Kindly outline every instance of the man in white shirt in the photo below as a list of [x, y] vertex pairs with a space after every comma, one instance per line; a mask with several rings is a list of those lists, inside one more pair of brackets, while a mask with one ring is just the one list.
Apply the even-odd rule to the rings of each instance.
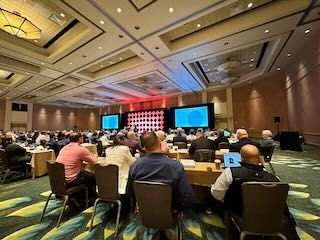
[[50, 138], [50, 137], [47, 133], [43, 131], [44, 132], [39, 133], [41, 134], [36, 138], [36, 144], [39, 145], [41, 144], [41, 141], [45, 141], [46, 143], [49, 142]]

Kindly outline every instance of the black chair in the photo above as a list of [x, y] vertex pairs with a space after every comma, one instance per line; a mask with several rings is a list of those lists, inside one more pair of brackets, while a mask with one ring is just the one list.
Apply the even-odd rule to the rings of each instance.
[[193, 157], [196, 162], [213, 162], [215, 159], [215, 151], [211, 149], [198, 149], [200, 150], [196, 150]]
[[75, 187], [67, 188], [65, 178], [65, 170], [64, 165], [55, 161], [51, 160], [47, 161], [47, 166], [50, 183], [51, 189], [52, 191], [48, 197], [40, 219], [40, 223], [41, 222], [45, 214], [46, 209], [49, 201], [53, 193], [54, 194], [64, 198], [64, 202], [58, 220], [56, 227], [57, 228], [59, 227], [63, 213], [64, 211], [70, 195], [71, 195], [77, 192], [85, 190], [86, 209], [87, 207], [88, 209], [88, 188], [84, 185], [80, 185]]
[[221, 149], [229, 149], [230, 147], [230, 143], [225, 142], [221, 142], [218, 144], [218, 148]]
[[269, 164], [270, 167], [273, 174], [276, 175], [276, 173], [273, 167], [271, 162], [273, 153], [275, 148], [275, 145], [271, 145], [273, 146], [266, 148], [262, 148], [261, 151], [262, 155], [264, 159], [264, 162]]
[[118, 192], [118, 177], [119, 167], [115, 165], [103, 165], [95, 164], [94, 167], [95, 174], [97, 186], [98, 188], [98, 197], [95, 202], [94, 205], [94, 209], [91, 218], [90, 223], [90, 227], [89, 231], [91, 231], [93, 226], [94, 217], [96, 213], [96, 211], [97, 205], [99, 201], [112, 202], [117, 203], [118, 207], [117, 216], [116, 221], [115, 236], [117, 236], [121, 209], [121, 196]]
[[173, 144], [174, 146], [178, 146], [178, 149], [186, 149], [187, 147], [187, 143], [185, 142], [174, 142]]
[[97, 143], [97, 153], [99, 157], [102, 157], [103, 153], [103, 150], [102, 141], [98, 140]]
[[10, 163], [5, 150], [4, 149], [0, 149], [0, 178], [1, 184], [4, 184], [5, 180], [9, 177], [11, 178], [9, 179], [15, 179], [22, 176], [28, 176], [28, 167], [26, 164], [18, 163]]
[[247, 235], [272, 236], [279, 237], [286, 240], [287, 238], [282, 234], [280, 232], [282, 225], [283, 215], [286, 205], [289, 187], [288, 184], [277, 182], [247, 182], [242, 184], [242, 201], [243, 217], [236, 214], [231, 214], [231, 219], [233, 223], [237, 228], [240, 233], [240, 239], [243, 240]]
[[181, 214], [175, 214], [172, 209], [172, 187], [167, 184], [155, 182], [139, 181], [134, 181], [133, 185], [135, 197], [137, 201], [141, 218], [141, 222], [145, 227], [159, 229], [160, 231], [164, 231], [169, 228], [176, 222], [178, 226], [178, 240], [182, 239], [181, 226]]

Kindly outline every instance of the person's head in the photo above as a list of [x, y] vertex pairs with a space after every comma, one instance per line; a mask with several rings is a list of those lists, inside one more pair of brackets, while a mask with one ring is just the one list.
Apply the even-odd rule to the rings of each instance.
[[189, 132], [190, 135], [194, 135], [195, 134], [195, 130], [194, 129], [190, 129]]
[[134, 131], [128, 131], [127, 136], [128, 139], [135, 139], [135, 135]]
[[237, 129], [236, 134], [238, 140], [245, 138], [248, 138], [248, 134], [246, 130], [244, 129]]
[[271, 139], [272, 137], [272, 132], [269, 130], [263, 130], [262, 133], [262, 138], [265, 139]]
[[214, 131], [210, 131], [208, 135], [210, 137], [214, 137], [215, 136], [215, 132]]
[[218, 129], [218, 136], [220, 137], [224, 137], [224, 130], [222, 129]]
[[205, 137], [204, 136], [204, 134], [203, 129], [198, 129], [196, 134], [197, 138]]
[[144, 147], [147, 152], [161, 152], [161, 145], [160, 141], [157, 136], [154, 132], [147, 132], [143, 134], [141, 138], [141, 143], [143, 147]]
[[259, 165], [261, 162], [261, 157], [259, 149], [255, 146], [250, 144], [247, 144], [242, 147], [240, 151], [241, 157], [243, 162], [250, 164]]
[[116, 135], [113, 140], [113, 145], [111, 146], [115, 147], [117, 146], [121, 146], [125, 145], [125, 137], [122, 135]]
[[174, 134], [174, 130], [172, 129], [170, 129], [169, 133], [172, 134]]
[[69, 135], [70, 142], [78, 142], [79, 144], [83, 143], [83, 138], [80, 132], [74, 132]]
[[177, 133], [178, 135], [182, 135], [183, 131], [183, 129], [181, 128], [177, 128]]
[[164, 140], [166, 136], [165, 137], [165, 132], [161, 130], [156, 131], [155, 133], [161, 142], [162, 141]]

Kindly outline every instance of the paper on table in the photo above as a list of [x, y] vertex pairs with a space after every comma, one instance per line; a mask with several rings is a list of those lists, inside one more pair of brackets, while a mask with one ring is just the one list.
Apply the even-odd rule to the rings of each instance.
[[195, 166], [195, 161], [194, 160], [186, 159], [181, 159], [181, 161], [182, 165], [186, 168], [194, 168]]

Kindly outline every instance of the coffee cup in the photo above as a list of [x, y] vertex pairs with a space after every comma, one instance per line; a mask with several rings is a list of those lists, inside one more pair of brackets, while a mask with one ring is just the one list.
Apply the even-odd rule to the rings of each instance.
[[217, 159], [215, 161], [214, 159], [215, 166], [217, 170], [220, 170], [221, 166], [221, 160]]

